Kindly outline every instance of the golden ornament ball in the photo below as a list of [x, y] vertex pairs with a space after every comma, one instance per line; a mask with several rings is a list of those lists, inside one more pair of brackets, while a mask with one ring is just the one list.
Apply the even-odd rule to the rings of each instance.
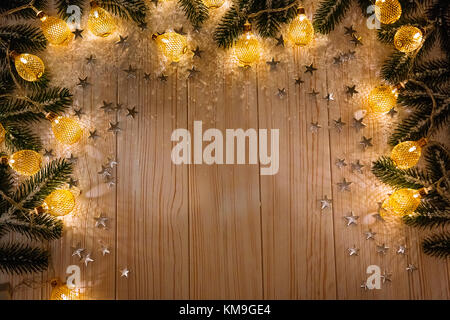
[[244, 32], [239, 38], [236, 42], [234, 46], [234, 51], [237, 58], [239, 62], [239, 65], [244, 67], [249, 66], [254, 63], [257, 62], [260, 57], [261, 51], [261, 47], [259, 42], [256, 36], [252, 33], [251, 29], [251, 25], [248, 21], [244, 25]]
[[32, 150], [22, 150], [17, 152], [16, 152], [9, 157], [8, 162], [12, 169], [18, 173], [22, 175], [29, 176], [33, 175], [39, 171], [41, 167], [42, 161], [42, 156], [38, 153]]
[[20, 54], [12, 53], [14, 60], [16, 70], [20, 77], [27, 81], [33, 82], [39, 79], [44, 74], [45, 68], [43, 61], [38, 57], [34, 55], [26, 53]]
[[309, 19], [306, 17], [304, 8], [300, 7], [297, 12], [297, 16], [294, 18], [290, 24], [288, 34], [290, 40], [296, 45], [301, 46], [305, 46], [313, 40], [314, 36], [314, 29]]
[[116, 25], [114, 19], [110, 13], [98, 6], [98, 5], [94, 0], [91, 4], [91, 8], [88, 19], [88, 23], [87, 25], [89, 30], [95, 35], [99, 37], [106, 37], [112, 34], [116, 30]]
[[416, 165], [420, 159], [422, 148], [428, 141], [424, 138], [417, 141], [408, 141], [402, 142], [396, 145], [393, 149], [391, 153], [391, 158], [399, 169], [407, 169], [412, 167]]
[[4, 141], [5, 137], [6, 131], [1, 123], [0, 124], [0, 144]]
[[79, 123], [75, 120], [69, 117], [49, 115], [47, 117], [51, 122], [52, 130], [55, 137], [58, 141], [64, 144], [70, 145], [75, 143], [79, 141], [82, 137], [83, 131]]
[[394, 36], [394, 45], [396, 49], [402, 52], [407, 53], [411, 52], [419, 48], [422, 42], [423, 38], [422, 32], [419, 28], [409, 25], [405, 26], [401, 26], [396, 32]]
[[368, 98], [368, 102], [371, 109], [374, 113], [383, 113], [387, 112], [395, 106], [397, 102], [397, 89], [391, 87], [386, 85], [379, 85], [372, 90], [369, 94]]
[[376, 17], [381, 23], [386, 24], [391, 24], [397, 21], [400, 17], [402, 12], [401, 5], [398, 0], [377, 0], [375, 3], [376, 8], [375, 11]]
[[63, 216], [69, 214], [73, 209], [75, 205], [75, 197], [69, 190], [59, 189], [54, 191], [49, 195], [45, 199], [42, 207], [45, 211], [54, 216]]
[[48, 16], [41, 12], [38, 15], [41, 21], [41, 28], [43, 33], [45, 37], [51, 44], [56, 45], [66, 45], [72, 40], [74, 36], [69, 27], [67, 23], [63, 20], [56, 17]]
[[224, 4], [225, 0], [203, 0], [204, 4], [209, 8], [218, 8], [222, 6]]
[[80, 300], [80, 294], [78, 289], [71, 289], [64, 283], [62, 283], [62, 281], [58, 279], [53, 279], [51, 282], [52, 289], [51, 293], [50, 300]]
[[166, 32], [166, 33], [159, 35], [154, 34], [152, 37], [156, 42], [158, 48], [163, 54], [167, 59], [173, 62], [178, 62], [181, 58], [187, 51], [187, 41], [186, 37], [182, 35], [175, 32]]
[[418, 190], [405, 188], [406, 189], [400, 189], [396, 191], [385, 200], [382, 205], [383, 210], [379, 213], [383, 216], [384, 215], [388, 215], [392, 216], [401, 217], [412, 214], [416, 210], [420, 203], [422, 196], [422, 190]]

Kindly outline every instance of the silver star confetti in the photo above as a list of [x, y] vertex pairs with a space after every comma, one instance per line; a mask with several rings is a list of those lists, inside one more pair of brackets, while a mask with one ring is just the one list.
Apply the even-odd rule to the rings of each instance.
[[123, 48], [129, 45], [128, 40], [128, 36], [123, 37], [122, 35], [119, 35], [119, 41], [116, 42], [116, 45], [122, 46], [122, 48]]
[[364, 166], [360, 162], [360, 160], [355, 161], [357, 162], [352, 162], [351, 165], [351, 171], [353, 172], [357, 172], [361, 174], [362, 174], [362, 170]]
[[108, 161], [106, 165], [107, 167], [114, 168], [116, 165], [117, 167], [118, 162], [114, 159], [112, 158], [108, 158]]
[[83, 87], [81, 88], [85, 89], [91, 84], [87, 81], [88, 79], [87, 75], [86, 77], [82, 79], [83, 78], [77, 78], [79, 79], [79, 83], [78, 81], [77, 85]]
[[348, 226], [353, 225], [351, 224], [357, 225], [357, 221], [359, 218], [359, 216], [354, 216], [353, 212], [350, 212], [350, 215], [344, 216], [344, 218], [347, 222], [346, 226]]
[[270, 66], [270, 70], [273, 71], [277, 69], [277, 65], [281, 62], [280, 61], [276, 61], [273, 57], [271, 61], [267, 61], [266, 64]]
[[389, 248], [390, 247], [388, 247], [384, 244], [380, 245], [377, 245], [376, 248], [377, 253], [379, 253], [383, 255], [385, 255], [387, 252]]
[[190, 50], [194, 53], [193, 57], [196, 57], [201, 58], [201, 55], [203, 51], [201, 50], [200, 49], [198, 45], [195, 50]]
[[127, 78], [136, 78], [137, 68], [133, 68], [130, 64], [128, 69], [124, 69], [123, 71], [127, 73]]
[[168, 78], [168, 76], [164, 74], [160, 74], [162, 75], [158, 76], [158, 80], [160, 80], [162, 82], [167, 82]]
[[70, 157], [66, 159], [71, 163], [73, 164], [77, 163], [78, 159], [78, 157], [76, 157], [71, 153]]
[[319, 200], [320, 201], [321, 209], [322, 210], [327, 209], [332, 207], [332, 199], [328, 199], [326, 195], [325, 194], [324, 198]]
[[305, 82], [299, 77], [295, 78], [297, 79], [293, 79], [295, 80], [295, 84], [298, 85], [302, 84], [303, 83]]
[[404, 245], [399, 245], [398, 249], [397, 250], [397, 254], [400, 254], [405, 255], [406, 253], [406, 246]]
[[120, 269], [121, 277], [126, 277], [127, 279], [130, 271], [126, 268], [125, 268], [121, 270]]
[[137, 110], [136, 112], [136, 107], [132, 107], [134, 108], [129, 109], [131, 108], [127, 108], [127, 112], [128, 112], [126, 116], [128, 117], [132, 117], [134, 119], [136, 115], [138, 112]]
[[102, 212], [102, 214], [99, 216], [94, 218], [95, 222], [95, 226], [96, 228], [100, 228], [107, 229], [107, 223], [109, 219], [110, 218], [105, 217]]
[[358, 93], [358, 91], [356, 89], [356, 85], [352, 85], [354, 86], [346, 86], [347, 90], [346, 88], [346, 93], [352, 97], [353, 97], [353, 95]]
[[277, 42], [276, 46], [280, 46], [284, 47], [285, 43], [284, 40], [283, 35], [280, 35], [280, 37], [276, 38]]
[[305, 73], [310, 73], [312, 75], [315, 70], [316, 72], [317, 68], [314, 67], [313, 64], [308, 65], [310, 66], [306, 65], [305, 66]]
[[110, 254], [110, 251], [108, 247], [106, 246], [102, 246], [101, 251], [103, 256], [108, 255], [106, 254]]
[[341, 132], [346, 123], [343, 122], [341, 118], [341, 116], [339, 119], [335, 120], [333, 120], [334, 124], [334, 127], [339, 131], [337, 132]]
[[143, 78], [145, 81], [150, 81], [151, 79], [151, 74], [149, 73], [144, 73]]
[[317, 133], [321, 127], [318, 123], [319, 122], [312, 122], [310, 125], [310, 131], [313, 133]]
[[71, 32], [74, 34], [74, 39], [81, 38], [83, 38], [82, 33], [84, 30], [76, 28], [74, 31]]
[[415, 271], [416, 269], [417, 271], [417, 267], [416, 266], [412, 264], [408, 264], [407, 268], [406, 266], [406, 271], [411, 272], [411, 273]]
[[358, 132], [362, 129], [366, 127], [366, 124], [363, 123], [363, 120], [365, 119], [361, 118], [359, 119], [353, 118], [353, 122], [352, 127]]
[[350, 185], [353, 183], [348, 181], [344, 178], [343, 178], [342, 182], [338, 182], [337, 185], [339, 189], [339, 191], [350, 191]]
[[96, 139], [100, 137], [98, 134], [96, 129], [93, 130], [95, 131], [89, 131], [89, 134], [88, 139], [91, 139], [95, 141]]
[[188, 79], [192, 78], [193, 77], [201, 71], [197, 70], [194, 66], [192, 68], [187, 70], [189, 74], [188, 75]]
[[119, 133], [121, 130], [120, 126], [119, 128], [119, 123], [118, 121], [114, 124], [110, 122], [110, 128], [109, 126], [108, 131], [113, 132], [115, 134]]
[[320, 92], [315, 91], [314, 87], [313, 90], [310, 92], [308, 94], [315, 98], [319, 93]]
[[383, 275], [382, 273], [381, 277], [383, 284], [386, 282], [391, 282], [391, 278], [392, 274], [385, 270], [384, 269]]
[[86, 58], [86, 63], [87, 65], [91, 65], [95, 63], [96, 61], [95, 57], [91, 54], [90, 56]]
[[81, 261], [82, 257], [82, 253], [86, 250], [83, 248], [74, 248], [76, 249], [72, 252], [72, 256], [77, 256]]
[[345, 160], [346, 159], [340, 159], [338, 158], [335, 162], [336, 167], [338, 167], [340, 169], [348, 165], [346, 163]]
[[344, 31], [345, 35], [347, 35], [354, 36], [352, 35], [356, 34], [356, 30], [354, 28], [353, 30], [353, 25], [352, 25], [348, 27], [346, 26], [344, 26], [345, 32]]
[[333, 93], [328, 93], [324, 98], [326, 101], [327, 99], [327, 102], [333, 101], [335, 100], [333, 96]]
[[369, 231], [364, 232], [366, 240], [375, 240], [374, 237], [376, 234], [374, 231], [373, 233], [371, 229], [367, 230]]
[[90, 254], [91, 253], [87, 254], [83, 260], [83, 262], [87, 268], [89, 262], [93, 262], [95, 261], [91, 258]]
[[363, 149], [364, 150], [365, 150], [369, 147], [372, 147], [373, 146], [372, 142], [372, 138], [367, 138], [364, 136], [363, 136], [361, 141], [358, 143], [362, 145]]
[[287, 94], [286, 89], [284, 88], [280, 89], [278, 89], [277, 95], [278, 95], [281, 100], [284, 96], [288, 95]]
[[53, 149], [48, 149], [50, 150], [44, 149], [45, 150], [44, 155], [44, 157], [49, 158], [53, 157], [54, 156], [53, 151]]
[[103, 166], [102, 164], [102, 170], [97, 173], [103, 176], [103, 177], [107, 177], [111, 176], [111, 167], [109, 166]]
[[361, 249], [354, 247], [349, 248], [347, 249], [349, 254], [349, 256], [354, 256], [352, 255], [358, 256], [359, 250]]
[[81, 120], [82, 115], [84, 115], [85, 114], [82, 108], [76, 109], [74, 107], [74, 116], [77, 116], [79, 120], [80, 118]]
[[103, 101], [103, 106], [99, 107], [102, 109], [103, 109], [105, 113], [111, 112], [114, 111], [113, 103], [111, 102]]

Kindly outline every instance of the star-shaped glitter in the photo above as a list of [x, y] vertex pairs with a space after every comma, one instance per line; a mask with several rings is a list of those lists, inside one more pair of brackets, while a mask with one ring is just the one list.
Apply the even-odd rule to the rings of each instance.
[[111, 188], [115, 186], [116, 185], [116, 181], [114, 177], [108, 176], [107, 178], [106, 176], [106, 181], [105, 181], [109, 188]]
[[78, 157], [76, 157], [71, 153], [70, 157], [66, 159], [71, 163], [73, 164], [77, 163], [78, 159]]
[[397, 113], [398, 113], [393, 106], [387, 113], [392, 119]]
[[294, 78], [296, 86], [297, 85], [299, 85], [305, 82], [299, 77], [295, 79]]
[[363, 136], [361, 141], [358, 143], [362, 145], [363, 149], [364, 150], [365, 150], [369, 147], [372, 147], [373, 146], [372, 142], [372, 138], [367, 138], [364, 136]]
[[384, 270], [383, 274], [380, 276], [382, 280], [383, 283], [387, 282], [391, 282], [391, 278], [392, 274], [385, 270]]
[[71, 177], [70, 177], [68, 182], [69, 188], [76, 187], [78, 186], [78, 180]]
[[408, 264], [407, 268], [406, 266], [406, 271], [413, 272], [418, 269], [417, 268], [416, 266], [412, 264]]
[[317, 91], [315, 91], [314, 87], [311, 92], [307, 93], [313, 97], [315, 97], [320, 93]]
[[87, 268], [89, 262], [93, 262], [95, 261], [91, 258], [90, 254], [91, 253], [87, 254], [83, 260], [83, 262]]
[[310, 131], [313, 133], [317, 133], [318, 131], [321, 127], [318, 123], [319, 122], [311, 122], [310, 127]]
[[337, 185], [339, 189], [339, 191], [350, 191], [350, 185], [353, 183], [348, 181], [344, 178], [343, 178], [342, 182], [338, 182]]
[[398, 249], [397, 250], [397, 254], [402, 254], [402, 255], [406, 254], [406, 246], [404, 245], [399, 245]]
[[91, 65], [95, 63], [96, 61], [95, 57], [92, 54], [88, 57], [84, 59], [86, 59], [86, 63], [87, 65]]
[[280, 89], [279, 87], [278, 90], [277, 94], [281, 100], [284, 96], [288, 95], [287, 94], [286, 89], [284, 88]]
[[78, 81], [77, 86], [81, 86], [84, 90], [86, 88], [91, 84], [87, 81], [88, 79], [87, 75], [86, 77], [82, 79], [83, 78], [77, 78], [79, 79], [79, 83]]
[[357, 162], [352, 162], [351, 165], [351, 171], [353, 172], [357, 172], [361, 174], [362, 174], [362, 170], [364, 166], [364, 165], [360, 163], [360, 160], [355, 161]]
[[84, 115], [85, 114], [82, 108], [76, 109], [74, 107], [74, 116], [77, 116], [79, 120], [80, 118], [81, 120], [82, 115]]
[[45, 150], [44, 153], [44, 157], [49, 158], [53, 157], [54, 156], [53, 151], [53, 149], [48, 149], [50, 150], [44, 149]]
[[123, 71], [127, 73], [127, 78], [136, 78], [136, 76], [137, 68], [133, 68], [131, 64], [130, 64], [128, 68], [129, 69], [124, 69]]
[[95, 226], [96, 228], [100, 228], [107, 229], [107, 223], [109, 219], [102, 214], [99, 216], [94, 218], [95, 222]]
[[358, 93], [358, 91], [356, 89], [356, 85], [352, 85], [354, 86], [346, 86], [346, 93], [352, 97], [355, 96], [353, 95]]
[[95, 131], [89, 131], [89, 134], [88, 139], [91, 139], [95, 141], [96, 139], [100, 137], [98, 134], [96, 129], [93, 130]]
[[193, 53], [194, 54], [193, 57], [196, 57], [201, 58], [201, 54], [203, 53], [202, 49], [201, 51], [198, 45], [195, 50], [191, 50]]
[[355, 59], [355, 57], [356, 51], [352, 51], [350, 49], [347, 53], [348, 60]]
[[346, 226], [348, 226], [353, 225], [351, 224], [357, 225], [357, 221], [359, 218], [359, 216], [355, 216], [352, 211], [351, 213], [350, 211], [350, 215], [344, 216], [344, 218], [347, 222]]
[[194, 67], [196, 66], [192, 66], [192, 68], [187, 70], [189, 74], [188, 75], [188, 79], [192, 78], [193, 77], [198, 73], [201, 72]]
[[327, 94], [324, 98], [326, 101], [327, 99], [327, 102], [333, 101], [335, 100], [333, 94], [334, 93], [327, 93]]
[[110, 254], [110, 251], [108, 247], [106, 246], [102, 246], [101, 251], [103, 256], [108, 255], [106, 254]]
[[182, 25], [180, 28], [174, 28], [174, 31], [179, 34], [182, 35], [186, 35], [186, 31], [185, 33], [184, 28]]
[[351, 40], [350, 40], [353, 44], [354, 42], [355, 47], [357, 47], [359, 45], [363, 45], [362, 41], [360, 40], [363, 38], [356, 36], [358, 35], [353, 35]]
[[342, 62], [342, 57], [340, 54], [337, 56], [333, 57], [333, 64], [341, 64]]
[[82, 33], [84, 30], [76, 28], [74, 31], [71, 32], [73, 33], [75, 37], [74, 37], [75, 39], [79, 38], [83, 38]]
[[325, 194], [324, 198], [319, 200], [320, 201], [321, 209], [322, 210], [329, 208], [333, 207], [332, 206], [332, 199], [328, 199], [326, 195]]
[[98, 174], [104, 176], [102, 177], [107, 177], [111, 176], [111, 168], [110, 166], [106, 166], [102, 165], [102, 169], [98, 172]]
[[363, 280], [360, 286], [360, 288], [364, 289], [366, 291], [369, 289], [367, 285], [367, 281]]
[[272, 56], [272, 60], [271, 61], [267, 61], [266, 64], [270, 66], [270, 70], [273, 71], [277, 69], [277, 65], [281, 62], [280, 61], [276, 61]]
[[116, 107], [114, 109], [115, 111], [120, 112], [122, 109], [123, 104], [121, 103], [116, 103]]
[[349, 248], [347, 249], [349, 254], [349, 256], [358, 256], [359, 250], [361, 249], [354, 247], [356, 246]]
[[317, 68], [314, 67], [312, 63], [308, 66], [309, 65], [305, 65], [305, 73], [310, 73], [312, 75], [315, 70], [316, 72]]
[[346, 164], [345, 159], [342, 159], [338, 158], [335, 162], [336, 167], [338, 167], [340, 169], [346, 166], [347, 166], [347, 162]]
[[115, 134], [119, 133], [122, 129], [119, 127], [119, 123], [117, 120], [116, 123], [113, 124], [112, 122], [109, 123], [110, 127], [109, 126], [108, 131], [113, 132]]
[[118, 162], [113, 158], [109, 158], [108, 156], [108, 161], [106, 165], [108, 167], [113, 168], [118, 165]]
[[352, 25], [348, 27], [346, 26], [344, 26], [345, 32], [344, 31], [345, 35], [347, 35], [353, 36], [356, 32], [356, 31], [357, 30], [353, 29], [353, 25]]
[[136, 112], [136, 107], [132, 107], [134, 108], [129, 109], [131, 108], [127, 108], [127, 112], [128, 112], [126, 116], [128, 117], [128, 116], [133, 118], [133, 120], [138, 112], [137, 110]]
[[377, 245], [376, 248], [377, 253], [379, 253], [385, 255], [387, 252], [389, 248], [390, 247], [388, 247], [384, 244], [380, 245]]
[[373, 233], [371, 229], [367, 230], [369, 231], [364, 232], [365, 238], [367, 240], [375, 240], [374, 237], [376, 234], [374, 231]]
[[362, 129], [366, 127], [366, 124], [364, 123], [363, 122], [364, 119], [362, 118], [359, 119], [353, 118], [353, 122], [352, 127], [358, 132]]
[[74, 248], [76, 249], [72, 252], [72, 256], [77, 256], [81, 261], [82, 257], [82, 253], [86, 250], [83, 248]]
[[276, 46], [280, 46], [284, 47], [285, 43], [284, 40], [283, 35], [280, 35], [277, 39], [276, 37], [277, 42]]
[[148, 26], [146, 22], [140, 22], [138, 25], [138, 27], [142, 30], [140, 31], [144, 31], [147, 30]]
[[337, 120], [333, 120], [334, 124], [334, 127], [340, 132], [341, 132], [346, 123], [342, 121], [341, 117], [340, 116]]
[[164, 74], [160, 74], [162, 75], [158, 76], [158, 80], [160, 80], [162, 82], [167, 82], [168, 78], [168, 76]]
[[151, 74], [149, 73], [144, 73], [143, 78], [145, 81], [150, 81], [151, 79]]
[[128, 36], [123, 37], [122, 35], [119, 35], [119, 39], [116, 43], [116, 45], [120, 45], [120, 46], [124, 47], [129, 45], [128, 40]]
[[103, 106], [99, 107], [102, 109], [103, 109], [105, 113], [111, 112], [114, 111], [113, 103], [111, 102], [103, 101]]
[[125, 268], [121, 270], [120, 269], [121, 277], [126, 277], [127, 279], [130, 271], [126, 268]]

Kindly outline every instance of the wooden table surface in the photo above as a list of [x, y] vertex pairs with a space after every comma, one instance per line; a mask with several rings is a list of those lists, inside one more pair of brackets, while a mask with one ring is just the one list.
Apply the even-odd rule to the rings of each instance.
[[[66, 53], [50, 47], [45, 55], [56, 81], [72, 88], [76, 105], [83, 108], [86, 114], [81, 120], [87, 131], [97, 129], [101, 137], [94, 141], [86, 137], [78, 146], [71, 149], [58, 146], [49, 134], [47, 146], [54, 148], [58, 156], [78, 155], [76, 174], [80, 181], [76, 213], [64, 219], [67, 227], [63, 239], [49, 244], [53, 253], [52, 270], [34, 277], [37, 282], [54, 276], [65, 277], [65, 269], [72, 264], [80, 265], [86, 299], [449, 299], [449, 261], [432, 258], [423, 254], [420, 247], [421, 232], [398, 223], [376, 221], [373, 215], [389, 190], [374, 178], [370, 171], [370, 162], [390, 151], [385, 141], [394, 121], [388, 116], [377, 117], [368, 113], [364, 121], [368, 126], [359, 132], [351, 127], [354, 112], [366, 107], [364, 100], [371, 88], [379, 83], [378, 70], [389, 49], [378, 44], [374, 30], [367, 29], [358, 9], [354, 8], [351, 15], [328, 37], [318, 36], [310, 48], [276, 47], [273, 39], [264, 43], [264, 57], [258, 65], [248, 70], [239, 69], [230, 60], [230, 54], [221, 50], [211, 50], [213, 43], [203, 34], [190, 33], [190, 47], [209, 45], [200, 59], [189, 56], [177, 65], [164, 65], [149, 37], [151, 31], [140, 32], [135, 27], [122, 25], [119, 32], [129, 35], [130, 46], [122, 51], [111, 39], [100, 40], [87, 36]], [[280, 129], [280, 167], [277, 175], [260, 176], [260, 165], [174, 165], [171, 161], [171, 132], [179, 127], [192, 131], [194, 120], [203, 121], [203, 129]], [[366, 267], [376, 265], [392, 274], [391, 281], [383, 284], [380, 290], [362, 290], [359, 285], [367, 278]], [[19, 287], [14, 294], [14, 299], [45, 299], [49, 297], [49, 286], [38, 286], [34, 289]], [[123, 111], [106, 114], [99, 108], [104, 100], [123, 104], [123, 108], [136, 106], [139, 113], [134, 120]], [[119, 164], [114, 170], [116, 186], [109, 187], [98, 173], [109, 157], [116, 158]], [[355, 48], [343, 33], [343, 25], [354, 24], [363, 36], [363, 46]], [[86, 267], [71, 253], [78, 244], [96, 260]], [[334, 66], [332, 56], [356, 49], [356, 59]], [[109, 218], [107, 231], [95, 227], [95, 219], [101, 212]], [[363, 136], [372, 137], [374, 146], [364, 152], [358, 143]], [[107, 131], [109, 121], [117, 121], [123, 130], [117, 136]], [[325, 196], [333, 199], [332, 209], [321, 211], [319, 200]], [[358, 224], [347, 227], [344, 218], [351, 211], [359, 217]], [[169, 26], [171, 21], [156, 17], [151, 30]], [[352, 183], [350, 192], [340, 191], [337, 185], [344, 177]], [[350, 163], [360, 159], [364, 165], [363, 173], [352, 172]], [[78, 77], [86, 77], [92, 85], [84, 90], [76, 85]], [[352, 98], [345, 93], [345, 86], [355, 84], [359, 93]], [[136, 78], [127, 78], [125, 70], [130, 64], [138, 69]], [[340, 133], [334, 128], [333, 121], [341, 117], [346, 124]], [[273, 57], [281, 62], [273, 72], [265, 62]], [[385, 256], [377, 253], [376, 246], [384, 243], [390, 248]], [[188, 80], [186, 69], [196, 66], [200, 73]], [[303, 72], [310, 62], [319, 69], [312, 75]], [[366, 240], [363, 233], [370, 229], [377, 233], [374, 240]], [[3, 276], [0, 279], [17, 284], [24, 278]], [[103, 243], [108, 245], [111, 253], [103, 257], [99, 249]], [[84, 59], [93, 53], [98, 60], [92, 67]], [[347, 166], [340, 169], [334, 164], [338, 158], [345, 158]], [[360, 249], [358, 256], [349, 256], [347, 249], [354, 246]], [[406, 256], [397, 254], [397, 247], [405, 243], [407, 248]], [[129, 278], [120, 277], [120, 270], [126, 266], [130, 271]], [[328, 103], [323, 97], [328, 93], [334, 93], [335, 100]], [[309, 129], [314, 121], [321, 126], [316, 134]], [[164, 67], [168, 82], [157, 81]], [[419, 269], [412, 273], [405, 271], [409, 262]], [[281, 99], [277, 94], [279, 88], [286, 88], [287, 95]], [[294, 79], [300, 75], [305, 83], [296, 86]], [[151, 81], [143, 80], [144, 72], [151, 73]], [[73, 75], [67, 84], [68, 75], [58, 75], [62, 70]], [[309, 94], [313, 89], [320, 92], [316, 98]], [[313, 13], [314, 4], [307, 10]]]

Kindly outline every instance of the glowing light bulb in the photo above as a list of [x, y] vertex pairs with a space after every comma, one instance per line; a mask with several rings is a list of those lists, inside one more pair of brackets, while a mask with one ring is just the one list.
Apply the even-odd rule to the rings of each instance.
[[380, 85], [376, 87], [369, 93], [368, 100], [369, 105], [373, 112], [378, 113], [383, 113], [387, 112], [395, 106], [397, 102], [397, 89], [386, 85]]
[[167, 32], [160, 35], [153, 34], [152, 37], [155, 40], [159, 50], [163, 53], [165, 57], [171, 61], [176, 62], [180, 61], [181, 57], [187, 52], [187, 42], [186, 37], [175, 32]]
[[113, 17], [107, 11], [103, 9], [98, 6], [97, 2], [93, 1], [91, 3], [91, 8], [88, 19], [88, 29], [95, 35], [101, 37], [106, 37], [112, 34], [116, 30], [116, 25]]
[[1, 163], [5, 164], [9, 164], [10, 167], [19, 174], [27, 176], [33, 175], [39, 171], [41, 167], [42, 161], [42, 156], [38, 153], [32, 150], [23, 150], [16, 152], [9, 157], [5, 156], [1, 157]]
[[41, 21], [41, 28], [45, 37], [51, 44], [56, 45], [66, 45], [72, 40], [74, 36], [69, 27], [67, 23], [63, 20], [56, 17], [48, 16], [43, 13], [42, 11], [37, 14]]
[[75, 143], [79, 141], [82, 137], [83, 131], [79, 123], [75, 120], [69, 117], [59, 116], [50, 112], [46, 117], [51, 121], [52, 130], [55, 137], [58, 141], [64, 144], [70, 145]]
[[410, 25], [406, 25], [399, 28], [396, 32], [394, 36], [394, 45], [396, 49], [402, 52], [407, 53], [411, 52], [419, 48], [422, 42], [423, 37], [420, 29]]
[[204, 4], [209, 8], [218, 8], [222, 6], [224, 4], [225, 0], [203, 0]]
[[43, 61], [38, 57], [34, 55], [26, 53], [18, 54], [12, 51], [11, 55], [14, 59], [15, 68], [20, 77], [27, 81], [33, 82], [37, 80], [44, 74], [45, 68]]
[[423, 189], [419, 190], [404, 188], [406, 189], [400, 189], [396, 191], [383, 202], [382, 207], [385, 210], [381, 210], [380, 214], [383, 216], [386, 215], [390, 215], [394, 216], [401, 217], [412, 214], [416, 210], [420, 203], [422, 196], [425, 192]]
[[0, 144], [4, 141], [5, 137], [6, 131], [0, 122]]
[[311, 23], [305, 14], [305, 10], [303, 7], [299, 7], [297, 12], [297, 16], [294, 18], [290, 24], [288, 34], [290, 40], [296, 45], [300, 46], [304, 46], [308, 44], [313, 40], [314, 36], [314, 31], [313, 27]]
[[64, 283], [59, 279], [53, 279], [51, 282], [52, 289], [51, 293], [50, 300], [80, 300], [81, 296], [78, 289], [71, 289]]
[[234, 51], [237, 58], [240, 66], [244, 66], [245, 67], [249, 66], [254, 63], [259, 59], [261, 52], [261, 47], [259, 42], [256, 36], [252, 33], [251, 28], [251, 24], [247, 21], [244, 25], [244, 32], [237, 41], [234, 46]]
[[59, 189], [54, 191], [49, 195], [45, 199], [41, 207], [37, 208], [37, 211], [45, 211], [52, 215], [57, 216], [63, 216], [69, 214], [73, 209], [75, 205], [75, 198], [73, 194], [68, 190]]
[[407, 169], [412, 167], [416, 165], [420, 159], [422, 148], [428, 141], [424, 138], [417, 141], [408, 141], [402, 142], [396, 145], [393, 149], [391, 153], [391, 158], [399, 169]]
[[375, 3], [375, 13], [376, 17], [381, 23], [386, 24], [391, 24], [395, 22], [400, 18], [402, 11], [401, 5], [398, 0], [377, 0]]

